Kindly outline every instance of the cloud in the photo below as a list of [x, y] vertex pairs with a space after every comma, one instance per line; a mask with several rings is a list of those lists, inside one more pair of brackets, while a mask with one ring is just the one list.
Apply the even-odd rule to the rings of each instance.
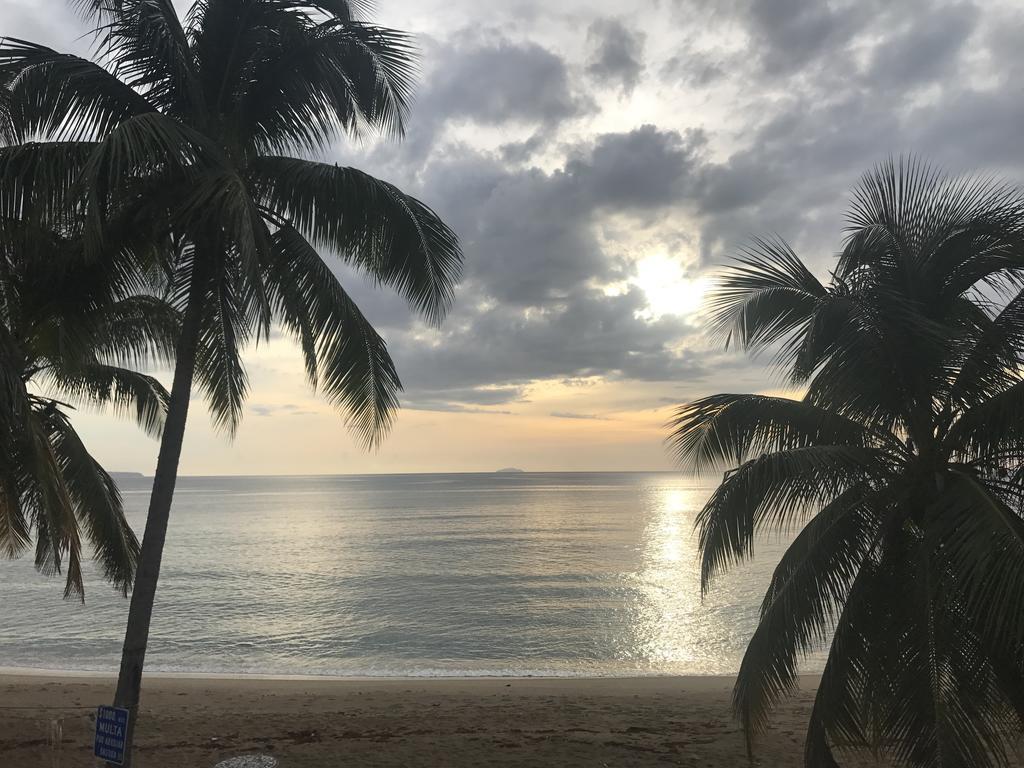
[[527, 390], [525, 386], [495, 386], [486, 383], [478, 387], [468, 386], [460, 386], [456, 385], [433, 391], [427, 388], [416, 387], [408, 388], [402, 399], [402, 406], [414, 410], [459, 413], [481, 413], [503, 415], [512, 415], [511, 411], [499, 409], [495, 407], [525, 401]]
[[698, 165], [706, 137], [701, 131], [689, 131], [683, 134], [648, 124], [628, 132], [603, 134], [598, 136], [590, 147], [571, 154], [565, 168], [566, 174], [585, 195], [594, 207], [613, 207], [619, 211], [663, 208], [678, 201], [689, 172]]
[[315, 415], [316, 412], [290, 403], [281, 404], [249, 403], [247, 406], [248, 411], [259, 417], [278, 416], [300, 416]]
[[629, 28], [621, 20], [604, 18], [593, 21], [588, 30], [588, 42], [591, 50], [586, 70], [588, 74], [601, 84], [619, 88], [626, 95], [631, 94], [639, 82], [645, 68], [643, 57], [646, 34]]
[[[404, 402], [415, 409], [497, 412], [525, 402], [540, 381], [676, 382], [713, 391], [753, 379], [758, 364], [718, 353], [692, 319], [669, 315], [652, 319], [644, 290], [633, 283], [637, 260], [660, 254], [681, 264], [690, 278], [713, 270], [753, 235], [779, 233], [823, 272], [840, 244], [848, 189], [868, 167], [890, 155], [914, 150], [954, 170], [995, 170], [1017, 180], [1024, 177], [1018, 127], [1024, 123], [1024, 101], [1013, 97], [1024, 68], [1019, 46], [1024, 17], [1012, 3], [856, 0], [661, 0], [623, 21], [611, 0], [549, 4], [534, 0], [493, 8], [482, 25], [477, 3], [396, 0], [387, 11], [422, 26], [424, 73], [406, 142], [338, 147], [337, 160], [362, 166], [424, 199], [460, 233], [466, 252], [465, 278], [450, 316], [441, 330], [427, 329], [392, 292], [376, 290], [344, 266], [337, 270], [364, 312], [384, 332], [406, 387]], [[0, 0], [0, 5], [28, 37], [40, 36], [45, 14], [26, 4]], [[256, 404], [254, 413], [287, 413], [283, 408]], [[589, 406], [578, 412], [556, 411], [553, 418], [589, 415]], [[620, 95], [631, 95], [631, 112], [622, 109]]]
[[[1020, 179], [1022, 167], [1016, 128], [1024, 121], [1024, 103], [1006, 96], [1023, 59], [1007, 31], [1024, 28], [1018, 14], [983, 12], [974, 4], [908, 0], [907, 4], [730, 0], [709, 4], [686, 1], [686, 24], [702, 29], [701, 37], [671, 35], [638, 17], [628, 27], [603, 15], [590, 19], [583, 57], [574, 59], [570, 47], [459, 33], [450, 43], [451, 70], [427, 89], [424, 115], [442, 126], [416, 159], [391, 166], [396, 180], [429, 201], [461, 235], [467, 255], [466, 276], [452, 314], [440, 331], [427, 331], [396, 309], [394, 299], [370, 299], [369, 315], [383, 326], [414, 407], [488, 409], [521, 403], [536, 383], [552, 380], [670, 382], [711, 392], [767, 379], [759, 364], [736, 355], [722, 356], [693, 322], [671, 315], [652, 320], [643, 290], [631, 284], [637, 260], [659, 252], [683, 264], [690, 275], [713, 270], [755, 235], [782, 234], [823, 275], [841, 242], [846, 195], [862, 173], [891, 154], [916, 151], [955, 170], [996, 169]], [[601, 104], [608, 119], [629, 121], [612, 96], [588, 95], [584, 83], [670, 96], [680, 86], [700, 89], [718, 111], [680, 110], [637, 116], [635, 128], [600, 130], [592, 105]], [[466, 119], [494, 128], [504, 140], [480, 142], [443, 126]], [[476, 95], [506, 77], [514, 78], [506, 100]], [[625, 39], [619, 67], [602, 57]], [[533, 93], [509, 67], [545, 84]], [[475, 72], [483, 61], [495, 61], [497, 72]]]
[[517, 392], [507, 387], [527, 387], [535, 381], [593, 377], [616, 380], [673, 381], [692, 380], [707, 374], [697, 354], [674, 349], [674, 342], [688, 333], [685, 323], [677, 318], [663, 318], [655, 322], [644, 321], [637, 314], [646, 305], [640, 291], [633, 290], [618, 296], [608, 296], [599, 290], [582, 288], [542, 311], [499, 304], [481, 312], [464, 306], [438, 333], [434, 344], [426, 345], [407, 335], [394, 338], [389, 345], [400, 364], [411, 400], [468, 402], [467, 388], [486, 398], [494, 386], [508, 395], [511, 403]]
[[411, 410], [443, 413], [480, 414], [510, 416], [515, 415], [512, 411], [489, 408], [467, 406], [445, 399], [403, 399], [402, 404], [403, 408]]
[[558, 411], [549, 413], [549, 415], [554, 418], [576, 420], [593, 420], [606, 421], [610, 418], [593, 414], [583, 414], [571, 412], [556, 412]]
[[763, 65], [768, 74], [779, 75], [810, 64], [820, 56], [832, 53], [850, 39], [869, 14], [863, 2], [834, 3], [799, 0], [751, 0], [742, 11], [747, 27], [761, 53]]
[[874, 48], [867, 74], [868, 83], [878, 88], [906, 88], [928, 84], [951, 74], [964, 45], [976, 27], [979, 20], [979, 8], [970, 4], [957, 4], [937, 8], [928, 13], [909, 18]]
[[[780, 234], [824, 277], [841, 243], [848, 190], [865, 170], [891, 154], [916, 152], [954, 171], [988, 171], [1015, 181], [1024, 180], [1024, 154], [1019, 150], [1024, 101], [1016, 96], [1024, 73], [1024, 12], [1016, 0], [645, 0], [625, 15], [622, 4], [608, 0], [521, 1], [486, 6], [472, 0], [391, 0], [371, 13], [373, 20], [415, 33], [424, 69], [404, 142], [339, 143], [327, 159], [364, 168], [425, 200], [459, 231], [466, 251], [465, 279], [443, 328], [427, 328], [393, 291], [379, 290], [351, 269], [331, 262], [358, 304], [386, 338], [405, 386], [404, 407], [446, 413], [511, 414], [586, 419], [679, 402], [715, 391], [764, 391], [780, 385], [762, 365], [705, 337], [699, 318], [652, 314], [637, 264], [654, 258], [677, 262], [689, 285], [703, 281], [753, 235]], [[63, 0], [0, 0], [1, 32], [82, 53], [92, 42]], [[251, 429], [273, 435], [275, 451], [289, 427], [304, 440], [312, 422], [277, 417], [305, 413], [302, 402], [278, 404], [281, 382], [304, 387], [300, 364], [275, 362], [272, 391], [254, 374]], [[571, 405], [544, 399], [572, 384]], [[432, 422], [447, 436], [449, 421], [422, 417], [410, 423]]]
[[[522, 402], [536, 383], [553, 380], [672, 382], [713, 391], [757, 380], [759, 365], [740, 356], [722, 356], [691, 321], [671, 315], [652, 320], [643, 289], [629, 284], [638, 258], [661, 252], [695, 270], [713, 270], [755, 235], [778, 233], [791, 241], [816, 269], [826, 270], [842, 238], [843, 212], [849, 189], [867, 168], [890, 155], [915, 149], [957, 170], [974, 166], [1016, 168], [1016, 128], [1024, 118], [1024, 108], [998, 87], [979, 88], [970, 77], [948, 79], [962, 69], [965, 40], [995, 34], [973, 6], [941, 4], [927, 21], [912, 25], [911, 11], [882, 9], [874, 18], [855, 17], [848, 2], [815, 7], [783, 0], [770, 0], [764, 9], [748, 2], [725, 3], [693, 20], [703, 28], [743, 29], [755, 55], [737, 58], [725, 42], [690, 51], [678, 48], [650, 70], [664, 89], [683, 81], [733, 94], [726, 120], [687, 128], [654, 120], [623, 131], [536, 130], [490, 149], [441, 133], [414, 177], [416, 189], [461, 234], [467, 255], [466, 273], [453, 313], [439, 332], [384, 318], [390, 345], [414, 407], [493, 408]], [[583, 70], [591, 80], [597, 53], [614, 32], [603, 17], [593, 21]], [[584, 92], [567, 58], [553, 68], [569, 78], [556, 103], [567, 104]], [[907, 100], [904, 90], [938, 83], [942, 95]], [[525, 121], [507, 105], [483, 112], [514, 125]], [[522, 44], [460, 44], [462, 53], [483, 48], [528, 50]], [[534, 123], [558, 113], [528, 107]], [[814, 30], [821, 40], [796, 40]], [[653, 41], [656, 30], [638, 30]], [[548, 62], [551, 52], [533, 54]], [[800, 88], [785, 87], [799, 77]]]
[[436, 65], [425, 99], [431, 111], [448, 119], [467, 119], [486, 124], [530, 123], [550, 126], [595, 110], [593, 102], [572, 85], [566, 63], [561, 57], [533, 42], [516, 42], [500, 37], [495, 40], [482, 42], [471, 38], [460, 40], [441, 50], [443, 60]]
[[707, 54], [695, 53], [691, 53], [684, 55], [674, 55], [668, 59], [661, 65], [659, 72], [662, 83], [670, 85], [682, 84], [698, 88], [704, 88], [722, 81], [727, 75], [727, 70], [723, 62]]
[[704, 146], [700, 133], [684, 134], [644, 126], [633, 131], [599, 135], [593, 140], [570, 146], [563, 166], [547, 172], [537, 167], [511, 168], [499, 157], [466, 149], [435, 160], [422, 175], [423, 193], [461, 235], [467, 251], [466, 285], [460, 293], [460, 302], [488, 299], [520, 307], [543, 306], [563, 299], [583, 284], [621, 279], [623, 264], [615, 253], [606, 253], [598, 235], [599, 218], [613, 214], [644, 218], [665, 212], [678, 198]]

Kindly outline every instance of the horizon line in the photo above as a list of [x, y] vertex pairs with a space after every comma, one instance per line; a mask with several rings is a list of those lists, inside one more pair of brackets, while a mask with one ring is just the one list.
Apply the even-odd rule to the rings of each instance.
[[[519, 470], [510, 472], [498, 470], [463, 470], [403, 472], [323, 473], [290, 473], [274, 474], [262, 473], [240, 474], [227, 473], [215, 474], [200, 474], [184, 473], [178, 475], [178, 479], [187, 478], [235, 477], [244, 478], [293, 478], [316, 477], [358, 477], [381, 476], [454, 475], [504, 475], [573, 474], [677, 474], [688, 475], [692, 473], [677, 469], [625, 470], [602, 470]], [[145, 479], [153, 479], [154, 475], [128, 470], [108, 470], [108, 475], [130, 475]]]

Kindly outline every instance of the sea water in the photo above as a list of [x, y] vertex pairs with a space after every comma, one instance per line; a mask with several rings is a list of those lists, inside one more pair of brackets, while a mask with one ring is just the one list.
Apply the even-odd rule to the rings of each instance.
[[[298, 477], [181, 477], [177, 485], [147, 656], [147, 670], [170, 672], [361, 676], [734, 674], [756, 622], [765, 587], [787, 541], [759, 540], [754, 560], [717, 580], [707, 597], [701, 598], [695, 517], [713, 489], [713, 482], [670, 473], [499, 473]], [[0, 563], [0, 664], [7, 667], [115, 672], [129, 604], [89, 569], [85, 603], [62, 599], [62, 580], [39, 575], [29, 557]], [[120, 481], [128, 518], [141, 536], [151, 480], [140, 478]], [[806, 666], [807, 672], [820, 668], [816, 656]]]

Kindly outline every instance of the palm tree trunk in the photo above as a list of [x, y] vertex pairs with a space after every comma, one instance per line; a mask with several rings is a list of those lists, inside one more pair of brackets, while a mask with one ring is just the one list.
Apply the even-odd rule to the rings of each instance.
[[129, 709], [124, 766], [131, 766], [132, 742], [137, 718], [144, 661], [159, 574], [187, 418], [201, 321], [202, 297], [193, 280], [192, 290], [183, 321], [181, 333], [176, 350], [176, 362], [170, 399], [162, 437], [146, 523], [132, 593], [114, 705]]

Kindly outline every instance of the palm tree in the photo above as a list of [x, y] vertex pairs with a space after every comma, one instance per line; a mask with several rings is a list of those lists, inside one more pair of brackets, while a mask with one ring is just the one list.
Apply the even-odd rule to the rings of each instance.
[[127, 596], [134, 576], [139, 544], [124, 515], [116, 484], [89, 452], [72, 425], [64, 399], [89, 406], [108, 407], [134, 416], [145, 430], [157, 436], [162, 428], [168, 396], [159, 381], [123, 366], [150, 360], [173, 348], [177, 327], [177, 315], [152, 295], [139, 294], [82, 258], [80, 243], [28, 221], [0, 220], [0, 552], [11, 558], [21, 555], [35, 538], [35, 565], [47, 575], [66, 570], [65, 595], [84, 596], [81, 560], [83, 534], [90, 541], [106, 578]]
[[847, 237], [830, 280], [823, 284], [782, 240], [758, 240], [725, 275], [710, 304], [714, 327], [749, 352], [769, 351], [792, 387], [806, 391], [801, 399], [720, 393], [681, 407], [672, 424], [671, 444], [684, 465], [731, 468], [698, 516], [703, 591], [721, 571], [751, 556], [759, 532], [800, 529], [773, 574], [734, 689], [734, 707], [749, 740], [765, 726], [771, 708], [795, 686], [799, 661], [811, 650], [829, 650], [810, 718], [805, 757], [807, 767], [837, 766], [843, 748], [868, 748], [901, 764], [917, 766], [1008, 766], [1024, 715], [1024, 379], [1024, 197], [1015, 189], [984, 179], [948, 177], [913, 159], [884, 164], [863, 178], [853, 195]]
[[177, 253], [171, 267], [173, 300], [183, 317], [169, 404], [132, 599], [115, 702], [136, 709], [151, 615], [193, 381], [205, 395], [217, 423], [231, 432], [239, 421], [248, 383], [240, 353], [247, 343], [267, 338], [275, 320], [289, 330], [301, 346], [309, 379], [349, 416], [350, 425], [370, 445], [376, 444], [393, 420], [400, 383], [385, 345], [317, 252], [330, 250], [380, 283], [396, 288], [430, 321], [439, 322], [450, 304], [463, 260], [457, 238], [425, 204], [360, 171], [292, 156], [323, 151], [340, 135], [361, 136], [373, 130], [396, 136], [403, 132], [411, 95], [415, 53], [406, 35], [359, 21], [357, 0], [197, 0], [182, 23], [169, 0], [81, 0], [80, 4], [96, 23], [101, 64], [10, 38], [0, 46], [0, 82], [8, 83], [5, 102], [16, 141], [47, 140], [28, 151], [47, 179], [47, 207], [59, 208], [68, 188], [85, 189], [88, 251], [99, 251], [111, 219], [163, 223]]

